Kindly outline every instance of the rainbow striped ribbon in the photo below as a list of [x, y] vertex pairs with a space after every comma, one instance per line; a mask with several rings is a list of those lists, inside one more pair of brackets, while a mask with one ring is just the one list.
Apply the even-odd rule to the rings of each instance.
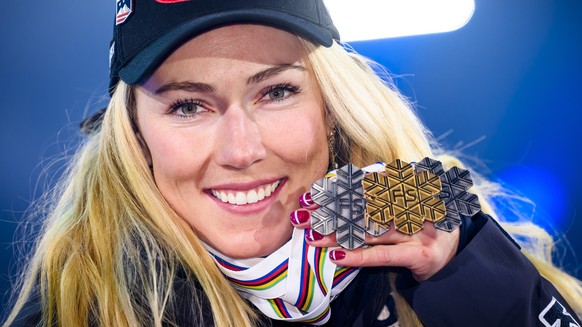
[[330, 304], [334, 297], [344, 290], [359, 272], [359, 268], [352, 268], [336, 266], [329, 258], [328, 253], [330, 249], [313, 247], [309, 246], [305, 241], [305, 230], [295, 229], [291, 240], [266, 258], [240, 259], [229, 258], [206, 245], [223, 273], [242, 296], [250, 301], [267, 316], [273, 319], [321, 325], [328, 321], [331, 313]]

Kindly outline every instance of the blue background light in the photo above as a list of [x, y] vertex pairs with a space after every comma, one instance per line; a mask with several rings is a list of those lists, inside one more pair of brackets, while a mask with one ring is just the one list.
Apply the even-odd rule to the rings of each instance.
[[[443, 142], [448, 148], [461, 149], [469, 156], [479, 158], [482, 164], [474, 167], [491, 178], [501, 178], [537, 203], [535, 220], [559, 234], [565, 233], [572, 249], [582, 256], [582, 222], [581, 218], [582, 174], [577, 163], [582, 162], [582, 91], [582, 3], [578, 0], [525, 0], [503, 1], [477, 0], [474, 15], [466, 26], [455, 32], [351, 43], [356, 50], [385, 65], [395, 76], [395, 82], [414, 103], [419, 114], [436, 136], [445, 135]], [[89, 1], [82, 4], [53, 1], [37, 2], [7, 1], [0, 13], [0, 73], [0, 182], [0, 300], [8, 300], [9, 278], [22, 259], [12, 251], [22, 245], [13, 235], [16, 228], [22, 226], [22, 213], [52, 179], [52, 172], [59, 171], [61, 161], [50, 167], [47, 163], [69, 151], [79, 139], [77, 125], [84, 115], [105, 105], [108, 80], [108, 52], [114, 12], [114, 2]], [[567, 271], [581, 277], [581, 262], [569, 251], [563, 260]], [[464, 146], [476, 140], [482, 140], [471, 147]]]
[[504, 168], [500, 170], [496, 173], [496, 177], [503, 182], [508, 189], [517, 190], [521, 190], [520, 195], [530, 200], [534, 204], [530, 210], [525, 210], [535, 223], [547, 229], [554, 229], [562, 231], [568, 228], [567, 224], [572, 223], [566, 216], [567, 207], [574, 205], [567, 195], [566, 186], [562, 178], [561, 174], [551, 170], [552, 167], [547, 167], [517, 165]]

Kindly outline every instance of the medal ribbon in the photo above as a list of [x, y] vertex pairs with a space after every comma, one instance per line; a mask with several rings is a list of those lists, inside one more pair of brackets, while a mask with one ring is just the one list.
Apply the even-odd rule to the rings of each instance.
[[229, 258], [206, 245], [222, 272], [242, 296], [249, 300], [264, 314], [273, 319], [295, 322], [299, 321], [315, 325], [321, 325], [328, 321], [330, 314], [330, 303], [338, 294], [346, 288], [359, 272], [359, 268], [343, 267], [335, 265], [329, 258], [328, 253], [331, 249], [309, 246], [305, 240], [305, 230], [295, 229], [290, 241], [266, 258], [240, 259]]

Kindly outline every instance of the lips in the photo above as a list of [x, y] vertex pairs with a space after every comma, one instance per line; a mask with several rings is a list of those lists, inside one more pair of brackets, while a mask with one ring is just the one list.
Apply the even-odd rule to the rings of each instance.
[[249, 204], [256, 203], [270, 197], [277, 188], [281, 184], [282, 180], [278, 180], [271, 183], [261, 185], [257, 187], [247, 190], [224, 190], [210, 189], [209, 192], [216, 198], [225, 203], [236, 205], [244, 205]]

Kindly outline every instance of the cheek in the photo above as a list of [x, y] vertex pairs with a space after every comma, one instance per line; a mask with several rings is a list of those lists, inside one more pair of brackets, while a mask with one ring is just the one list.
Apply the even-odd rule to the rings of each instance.
[[[196, 145], [192, 144], [192, 138], [185, 137], [181, 137], [179, 133], [175, 131], [171, 132], [157, 130], [153, 130], [149, 135], [144, 135], [145, 140], [149, 151], [153, 167], [154, 176], [158, 184], [165, 184], [178, 182], [181, 180], [192, 179], [201, 169], [202, 164], [201, 157], [202, 150], [200, 145]], [[192, 150], [196, 147], [196, 151]]]
[[269, 145], [268, 147], [287, 163], [293, 163], [297, 164], [308, 165], [308, 169], [310, 165], [327, 167], [326, 166], [328, 156], [326, 130], [322, 117], [307, 116], [301, 117], [295, 116], [280, 122], [280, 124], [273, 124], [270, 130], [270, 135], [265, 137]]

